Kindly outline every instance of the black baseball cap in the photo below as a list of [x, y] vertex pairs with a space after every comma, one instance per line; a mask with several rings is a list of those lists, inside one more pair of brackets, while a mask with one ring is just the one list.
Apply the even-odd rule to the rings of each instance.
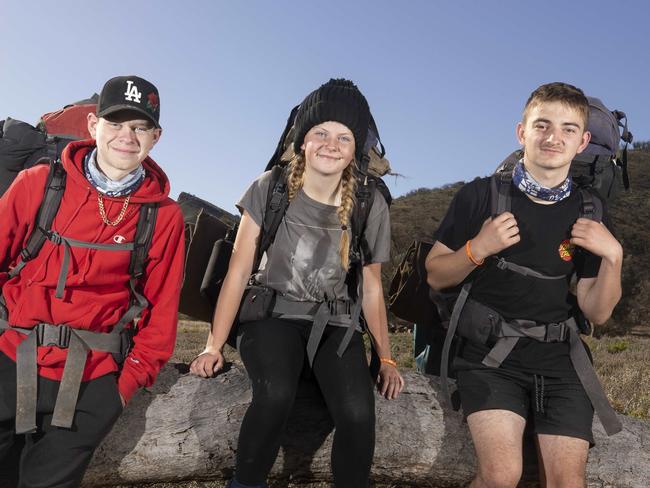
[[119, 76], [111, 79], [106, 82], [100, 94], [97, 106], [97, 117], [103, 117], [124, 110], [130, 110], [138, 112], [154, 123], [155, 127], [160, 128], [159, 120], [160, 110], [160, 101], [157, 88], [150, 82], [138, 76]]

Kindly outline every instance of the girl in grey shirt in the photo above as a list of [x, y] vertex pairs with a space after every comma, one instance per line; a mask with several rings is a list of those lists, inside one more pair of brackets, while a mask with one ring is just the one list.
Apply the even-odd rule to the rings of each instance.
[[[376, 380], [380, 393], [390, 400], [398, 396], [404, 383], [390, 354], [386, 313], [381, 280], [381, 263], [389, 259], [390, 231], [388, 208], [382, 196], [376, 192], [363, 234], [369, 250], [370, 259], [363, 263], [359, 289], [360, 303], [355, 303], [356, 294], [349, 293], [351, 221], [357, 181], [355, 162], [361, 160], [370, 121], [370, 112], [366, 99], [351, 81], [331, 80], [305, 98], [298, 111], [293, 126], [293, 147], [295, 154], [289, 164], [287, 183], [289, 205], [272, 244], [265, 254], [255, 275], [256, 282], [274, 290], [276, 299], [268, 318], [240, 324], [239, 351], [252, 382], [253, 398], [242, 424], [238, 444], [235, 477], [228, 483], [231, 488], [266, 487], [266, 478], [275, 461], [303, 368], [309, 367], [322, 392], [336, 428], [332, 450], [332, 471], [336, 488], [368, 486], [375, 431], [374, 395], [362, 337], [355, 319], [355, 306], [361, 307], [381, 364]], [[222, 288], [205, 350], [191, 365], [192, 373], [205, 377], [211, 376], [224, 366], [222, 351], [253, 268], [271, 177], [268, 171], [255, 180], [238, 203], [242, 217], [227, 275]]]

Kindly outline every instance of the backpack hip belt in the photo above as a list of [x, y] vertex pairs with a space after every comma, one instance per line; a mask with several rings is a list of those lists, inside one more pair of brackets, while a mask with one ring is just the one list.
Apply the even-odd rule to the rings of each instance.
[[332, 300], [320, 302], [308, 302], [292, 301], [277, 295], [272, 315], [277, 317], [288, 316], [304, 316], [313, 318], [313, 323], [307, 345], [307, 353], [309, 364], [313, 365], [314, 358], [326, 327], [331, 320], [339, 317], [343, 319], [350, 318], [350, 324], [347, 328], [346, 332], [337, 349], [337, 355], [341, 357], [349, 344], [359, 323], [361, 308], [361, 300], [354, 302], [347, 300]]
[[76, 329], [64, 324], [39, 323], [34, 328], [24, 328], [12, 326], [6, 321], [0, 319], [0, 333], [10, 329], [28, 337], [17, 347], [16, 356], [17, 378], [16, 435], [36, 432], [37, 381], [37, 346], [52, 346], [69, 349], [56, 401], [51, 424], [56, 427], [71, 428], [86, 360], [90, 350], [126, 355], [128, 351], [123, 350], [122, 331], [116, 329], [107, 333]]
[[471, 283], [464, 285], [454, 307], [443, 349], [441, 368], [442, 388], [446, 398], [450, 399], [447, 381], [447, 368], [451, 338], [456, 334], [485, 344], [490, 338], [496, 338], [496, 343], [481, 362], [484, 366], [498, 368], [515, 346], [520, 337], [528, 337], [541, 342], [560, 342], [569, 341], [571, 362], [586, 393], [607, 434], [612, 435], [622, 430], [622, 425], [610, 404], [580, 338], [578, 326], [573, 317], [558, 323], [541, 324], [528, 320], [506, 320], [499, 313], [488, 307], [469, 298]]

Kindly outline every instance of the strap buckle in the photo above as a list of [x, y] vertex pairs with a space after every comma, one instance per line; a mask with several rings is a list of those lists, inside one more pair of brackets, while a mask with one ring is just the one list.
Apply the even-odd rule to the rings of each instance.
[[326, 300], [329, 311], [331, 315], [351, 315], [351, 303], [349, 299], [344, 301], [335, 299], [333, 300]]
[[39, 323], [35, 328], [35, 332], [37, 335], [37, 344], [40, 346], [55, 346], [61, 348], [68, 348], [69, 346], [71, 334], [71, 329], [69, 326], [62, 324], [57, 325], [46, 323]]
[[559, 323], [552, 323], [546, 324], [546, 332], [544, 342], [564, 342], [567, 337], [567, 327], [565, 322], [561, 322]]

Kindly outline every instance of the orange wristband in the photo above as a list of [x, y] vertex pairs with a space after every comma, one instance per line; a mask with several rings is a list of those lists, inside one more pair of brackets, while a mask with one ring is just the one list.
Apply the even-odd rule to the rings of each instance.
[[471, 240], [468, 240], [465, 245], [465, 252], [467, 256], [472, 263], [477, 266], [480, 266], [484, 264], [485, 258], [480, 261], [476, 260], [472, 254], [471, 250], [470, 245]]
[[396, 368], [397, 366], [396, 360], [395, 362], [394, 360], [387, 358], [380, 358], [380, 362], [383, 363], [389, 364]]

